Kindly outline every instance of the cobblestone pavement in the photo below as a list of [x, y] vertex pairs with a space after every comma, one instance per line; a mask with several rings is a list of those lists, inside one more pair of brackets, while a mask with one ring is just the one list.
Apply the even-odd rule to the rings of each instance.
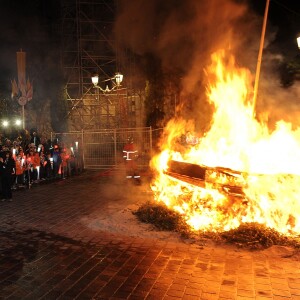
[[[88, 228], [81, 219], [90, 215], [108, 215], [107, 202], [115, 200], [103, 195], [107, 181], [90, 174], [84, 174], [66, 180], [35, 186], [28, 190], [14, 192], [12, 202], [0, 202], [0, 299], [177, 299], [300, 299], [300, 268], [299, 255], [295, 250], [283, 247], [273, 247], [266, 250], [252, 252], [235, 248], [230, 246], [198, 245], [190, 243], [113, 234], [104, 230]], [[132, 204], [143, 187], [138, 187], [136, 193], [132, 193]], [[122, 196], [116, 200], [122, 206]]]

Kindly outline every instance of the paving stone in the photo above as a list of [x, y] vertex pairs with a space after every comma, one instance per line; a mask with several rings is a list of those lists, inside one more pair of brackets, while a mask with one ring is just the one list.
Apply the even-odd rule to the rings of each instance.
[[[94, 173], [87, 173], [63, 181], [37, 186], [29, 190], [18, 191], [13, 194], [14, 201], [10, 203], [0, 203], [0, 299], [35, 300], [101, 299], [105, 300], [130, 299], [142, 300], [193, 299], [279, 299], [300, 299], [300, 264], [298, 255], [282, 255], [284, 248], [277, 250], [249, 251], [226, 245], [195, 245], [181, 241], [173, 241], [135, 237], [92, 229], [81, 220], [90, 217], [107, 216], [109, 205], [114, 205], [113, 201], [121, 201], [101, 196], [101, 191], [108, 184], [100, 179], [94, 181]], [[121, 207], [129, 204], [126, 199], [117, 204]], [[141, 186], [140, 192], [148, 188]]]

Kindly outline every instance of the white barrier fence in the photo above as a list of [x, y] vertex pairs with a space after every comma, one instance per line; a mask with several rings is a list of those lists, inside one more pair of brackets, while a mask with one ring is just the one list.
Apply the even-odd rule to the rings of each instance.
[[142, 128], [130, 128], [97, 130], [89, 131], [91, 130], [62, 133], [51, 133], [51, 140], [56, 142], [61, 145], [72, 148], [79, 157], [82, 162], [84, 169], [110, 169], [119, 166], [123, 160], [123, 147], [127, 141], [128, 137], [132, 137], [139, 151], [139, 157], [137, 162], [140, 167], [148, 167], [153, 147], [152, 142], [152, 131], [151, 127], [144, 127]]

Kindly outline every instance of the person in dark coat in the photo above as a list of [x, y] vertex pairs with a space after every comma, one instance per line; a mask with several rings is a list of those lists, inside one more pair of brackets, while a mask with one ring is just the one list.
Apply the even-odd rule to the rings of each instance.
[[35, 144], [33, 145], [37, 148], [41, 143], [40, 137], [38, 136], [37, 132], [33, 131], [30, 141], [30, 143]]
[[12, 154], [10, 151], [6, 151], [4, 156], [0, 156], [0, 173], [1, 177], [2, 195], [2, 201], [9, 200], [7, 201], [12, 201], [12, 185], [15, 172], [16, 168], [15, 161], [12, 156]]

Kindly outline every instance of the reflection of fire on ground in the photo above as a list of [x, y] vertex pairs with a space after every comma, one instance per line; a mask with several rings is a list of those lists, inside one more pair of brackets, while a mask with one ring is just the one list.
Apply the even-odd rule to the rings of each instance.
[[212, 55], [212, 63], [206, 71], [210, 83], [207, 88], [207, 99], [215, 107], [210, 130], [198, 139], [198, 143], [189, 143], [188, 147], [183, 147], [179, 142], [187, 127], [187, 122], [179, 119], [172, 120], [168, 123], [161, 146], [162, 152], [152, 160], [151, 164], [156, 173], [156, 177], [152, 185], [156, 201], [162, 201], [171, 208], [184, 214], [188, 223], [194, 229], [218, 231], [236, 228], [243, 222], [259, 222], [282, 233], [295, 235], [300, 233], [300, 128], [292, 129], [292, 124], [281, 121], [277, 122], [276, 129], [271, 132], [266, 123], [257, 120], [253, 115], [252, 98], [252, 77], [248, 70], [235, 67], [234, 57], [228, 58], [223, 50]]

